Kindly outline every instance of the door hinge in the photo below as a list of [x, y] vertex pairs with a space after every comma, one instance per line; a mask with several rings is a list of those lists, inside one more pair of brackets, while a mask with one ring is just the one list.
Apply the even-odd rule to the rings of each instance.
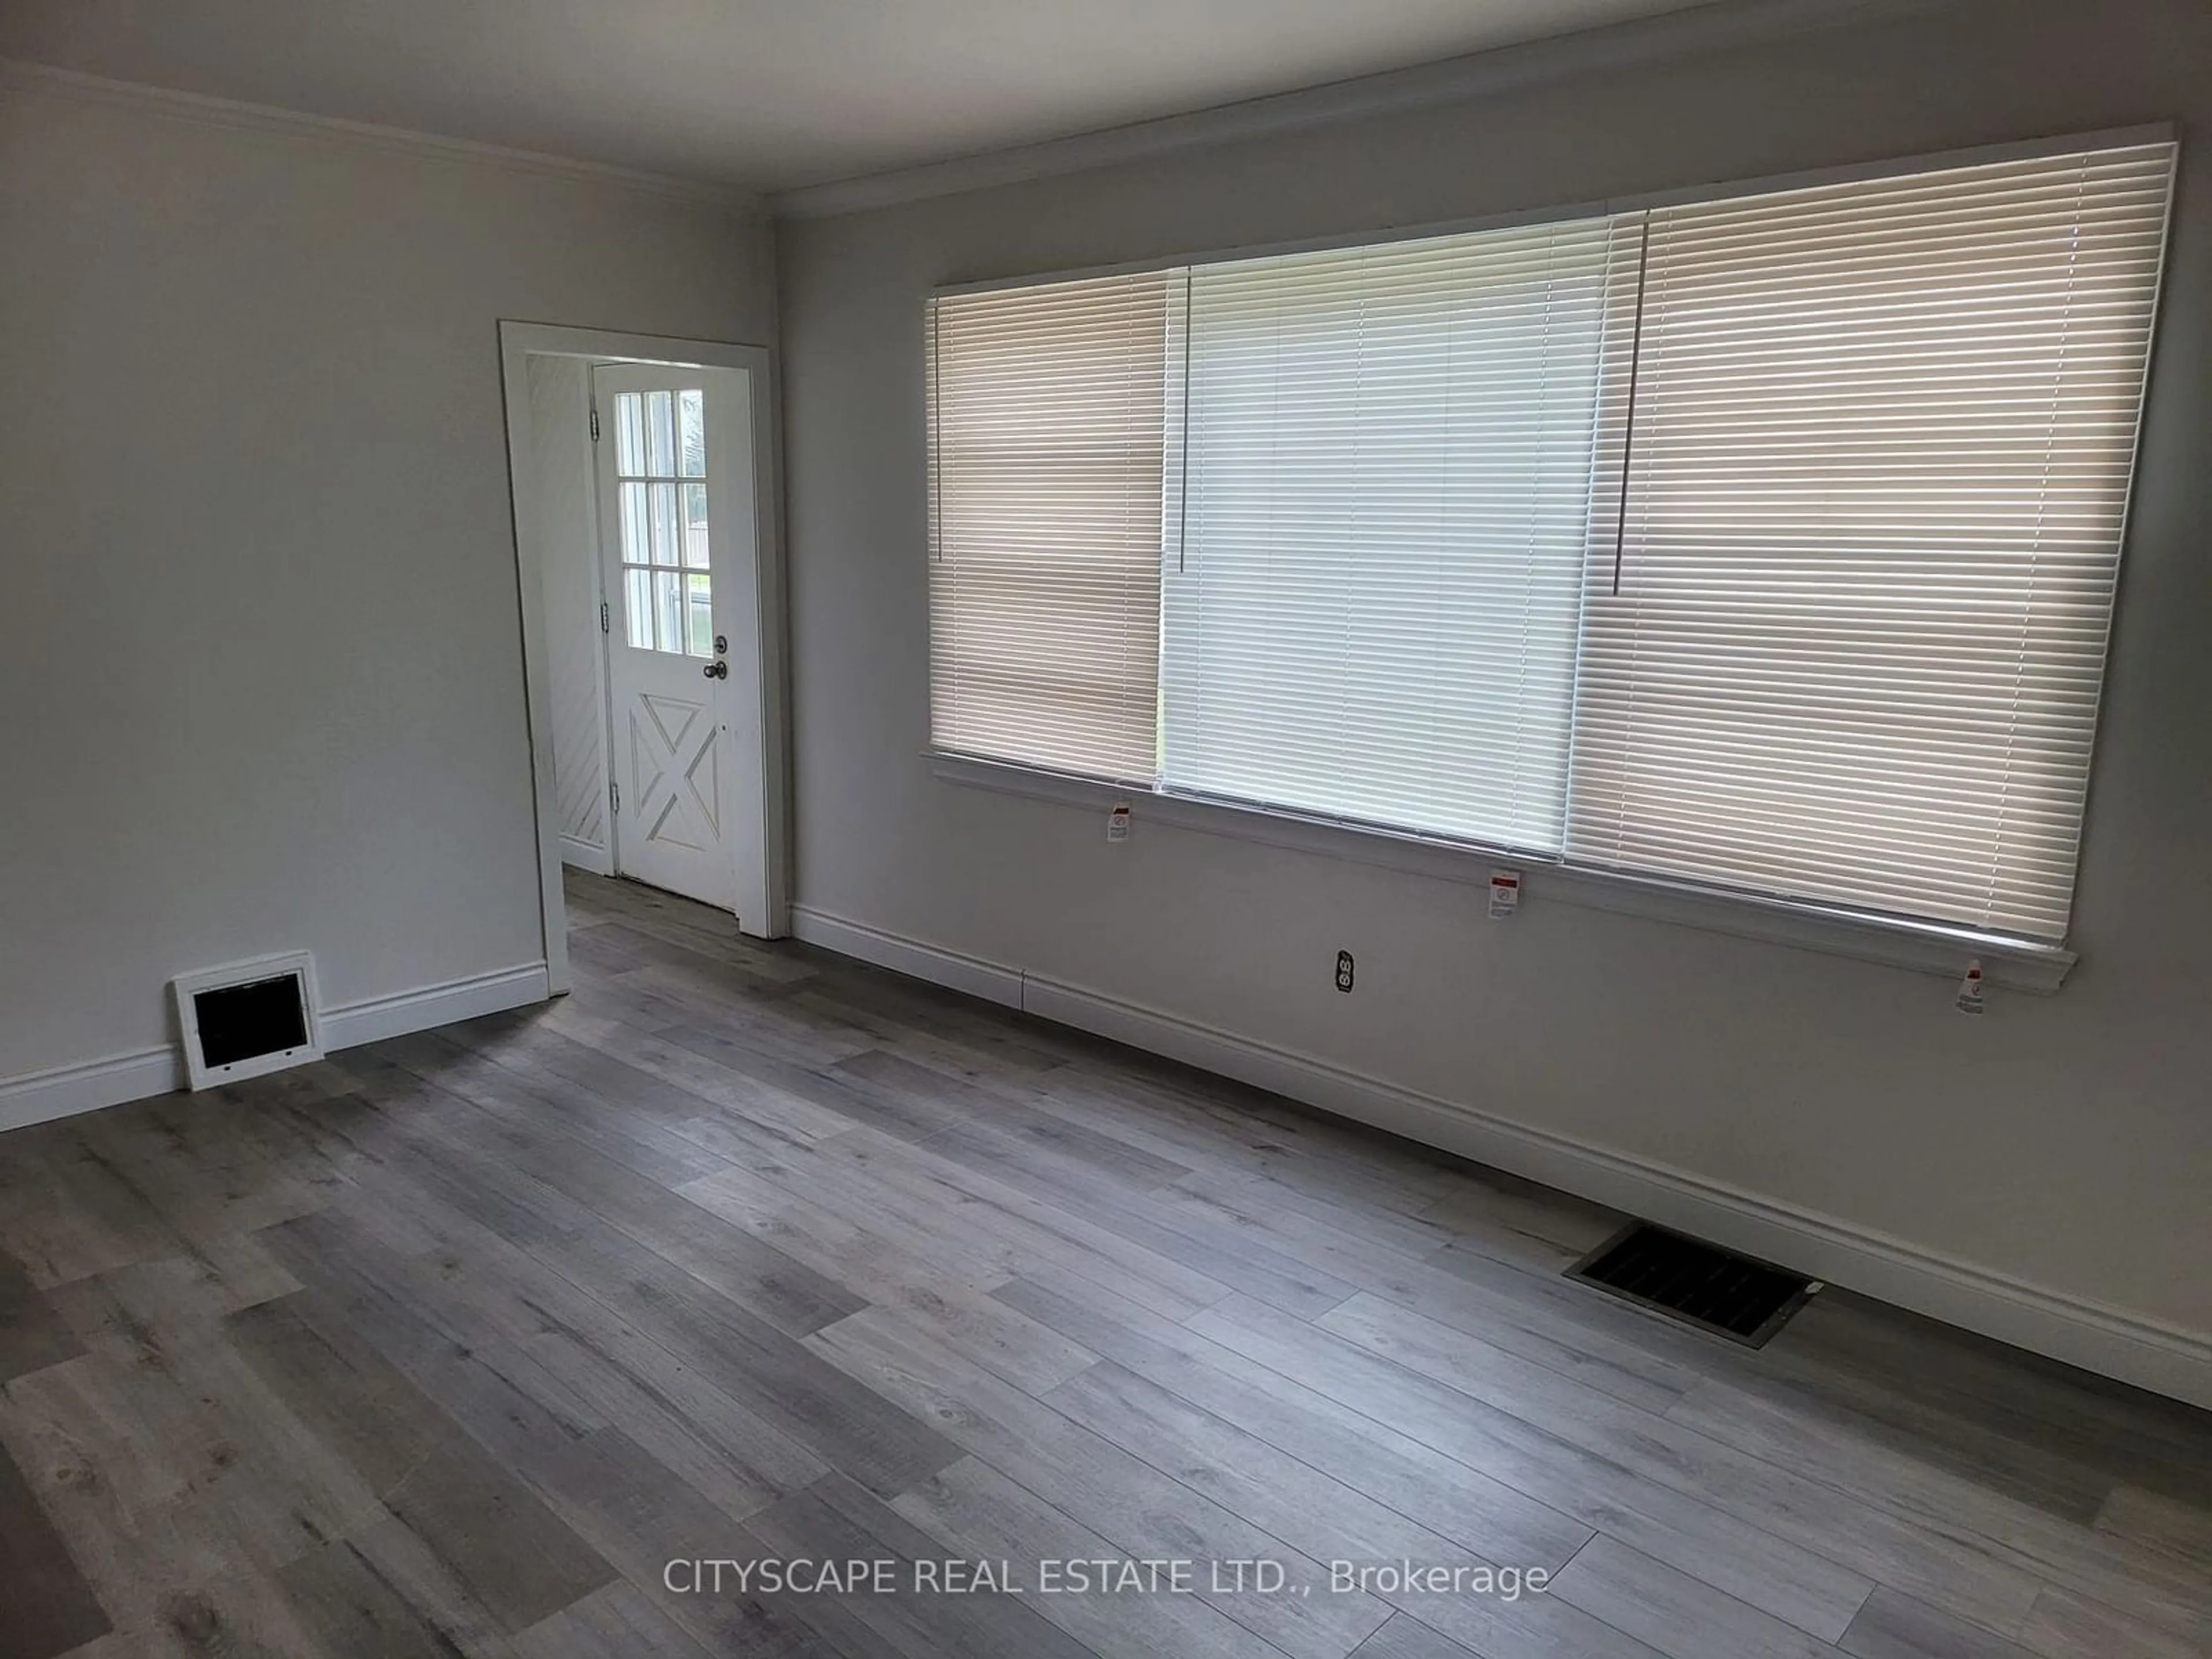
[[600, 422], [595, 403], [590, 409], [589, 422], [590, 435], [592, 441], [597, 442], [600, 438]]
[[610, 780], [610, 811], [618, 815], [620, 800], [618, 782]]
[[603, 601], [600, 607], [600, 619], [603, 635], [611, 632], [611, 621], [610, 608], [607, 603]]

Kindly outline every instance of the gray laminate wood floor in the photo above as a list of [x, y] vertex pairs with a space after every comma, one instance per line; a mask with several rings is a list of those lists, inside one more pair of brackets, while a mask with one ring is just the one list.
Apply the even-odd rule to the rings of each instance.
[[[171, 1097], [0, 1137], [0, 1659], [134, 1655], [416, 1656], [1250, 1656], [1255, 1659], [2180, 1659], [2212, 1644], [2212, 1419], [1835, 1292], [1819, 1298], [1764, 1352], [1750, 1353], [1613, 1304], [1558, 1276], [1620, 1217], [1221, 1083], [804, 949], [746, 944], [711, 913], [643, 889], [581, 877], [572, 883], [578, 990], [560, 1004], [351, 1051], [296, 1073], [196, 1097]], [[669, 1587], [670, 1562], [888, 1561], [888, 1594]], [[1044, 1594], [1043, 1561], [1190, 1561], [1188, 1589]], [[915, 1591], [918, 1564], [1004, 1560], [1014, 1594]], [[1333, 1579], [1337, 1562], [1462, 1569], [1456, 1589]], [[1235, 1561], [1276, 1563], [1284, 1589], [1237, 1588]], [[1509, 1600], [1503, 1574], [1541, 1569], [1549, 1587]]]

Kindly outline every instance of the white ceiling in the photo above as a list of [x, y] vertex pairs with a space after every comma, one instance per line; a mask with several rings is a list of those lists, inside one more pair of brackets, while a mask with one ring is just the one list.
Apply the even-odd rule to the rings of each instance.
[[773, 191], [1086, 131], [1690, 7], [1696, 0], [0, 0], [0, 56], [179, 90]]

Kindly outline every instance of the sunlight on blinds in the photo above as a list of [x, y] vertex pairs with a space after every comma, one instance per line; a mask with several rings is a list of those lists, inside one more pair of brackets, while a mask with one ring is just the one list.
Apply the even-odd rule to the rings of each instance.
[[2114, 144], [1480, 232], [935, 297], [930, 307], [933, 742], [937, 749], [1746, 894], [2051, 942], [2067, 929], [2176, 156], [2172, 143]]
[[2056, 940], [2067, 923], [2162, 246], [2173, 149], [2158, 143], [1814, 188], [1651, 211], [1640, 317], [1614, 328], [1638, 339], [1632, 412], [1616, 435], [1627, 455], [1625, 493], [1617, 451], [1602, 451], [1589, 546], [1568, 853], [1573, 860]]
[[1563, 834], [1575, 645], [1612, 220], [1591, 219], [1195, 268], [1189, 277], [1187, 429], [1180, 555], [1169, 560], [1164, 604], [1164, 781], [1173, 787], [1515, 847], [1557, 851]]
[[933, 299], [930, 304], [932, 733], [939, 750], [1150, 784], [1157, 769], [1158, 623], [1168, 294], [1182, 277], [1155, 272]]

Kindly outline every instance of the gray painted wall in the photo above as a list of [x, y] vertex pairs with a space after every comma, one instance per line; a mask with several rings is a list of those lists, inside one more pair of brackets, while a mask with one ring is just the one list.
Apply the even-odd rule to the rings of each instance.
[[496, 324], [502, 318], [754, 342], [775, 328], [768, 228], [727, 205], [311, 131], [241, 129], [128, 104], [11, 90], [0, 105], [0, 526], [7, 552], [0, 684], [0, 1079], [155, 1048], [171, 1040], [165, 981], [179, 970], [297, 946], [313, 951], [331, 1005], [398, 994], [539, 959], [542, 940]]
[[[779, 228], [794, 641], [799, 902], [821, 912], [1092, 988], [1819, 1215], [1921, 1252], [2197, 1336], [2212, 1336], [2212, 164], [2186, 155], [2077, 909], [2081, 968], [2055, 1000], [1995, 992], [1988, 1018], [1963, 1019], [1936, 978], [1559, 902], [1538, 872], [1517, 921], [1488, 925], [1479, 888], [1141, 823], [1129, 845], [1109, 848], [1096, 814], [939, 781], [927, 766], [921, 303], [933, 284], [1393, 227], [2171, 118], [2212, 130], [2212, 11], [2197, 0], [2008, 0], [1601, 74], [1485, 100]], [[1335, 950], [1358, 952], [1360, 988], [1348, 998], [1329, 988]]]

